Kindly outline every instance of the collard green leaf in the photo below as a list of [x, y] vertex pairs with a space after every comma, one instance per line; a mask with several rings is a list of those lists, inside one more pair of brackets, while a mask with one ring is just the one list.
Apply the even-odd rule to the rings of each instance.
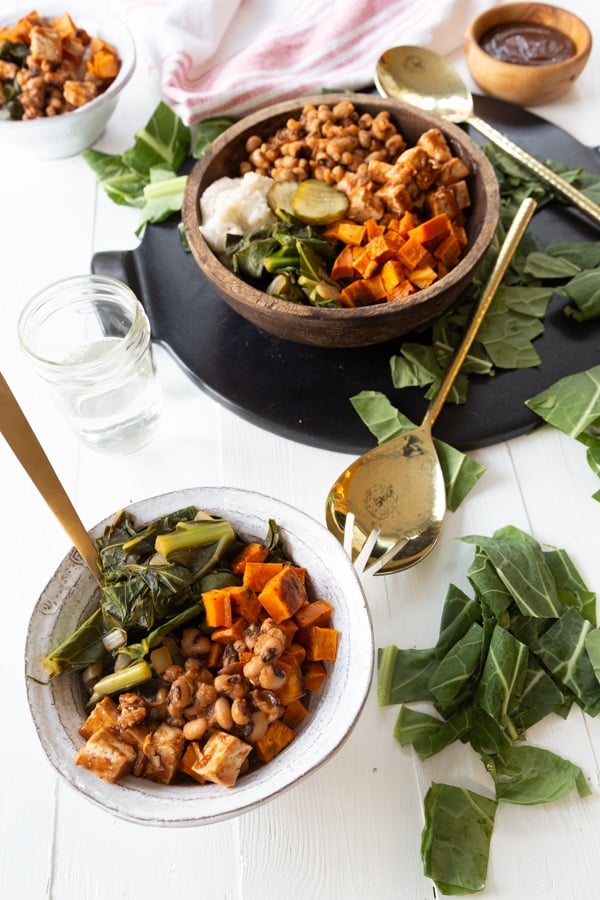
[[563, 288], [564, 293], [570, 298], [574, 305], [565, 307], [565, 313], [580, 322], [600, 318], [600, 270], [586, 270], [573, 277]]
[[144, 127], [137, 132], [133, 146], [122, 154], [123, 162], [132, 170], [143, 176], [148, 176], [152, 168], [157, 167], [166, 168], [174, 172], [178, 171], [189, 155], [191, 143], [191, 131], [169, 106], [161, 100]]
[[510, 748], [504, 757], [496, 759], [494, 776], [496, 787], [496, 796], [499, 801], [527, 805], [540, 804], [558, 800], [576, 788], [581, 796], [589, 795], [591, 791], [580, 768], [569, 761], [546, 749], [527, 745], [515, 745]]
[[482, 619], [480, 604], [468, 597], [460, 588], [451, 583], [448, 588], [442, 612], [438, 640], [436, 645], [441, 657], [466, 633], [474, 622], [481, 623]]
[[474, 622], [463, 636], [453, 645], [439, 662], [429, 681], [429, 688], [436, 700], [438, 708], [443, 708], [452, 702], [470, 679], [479, 672], [484, 651], [484, 630], [480, 624]]
[[435, 648], [425, 649], [400, 649], [393, 644], [378, 651], [378, 702], [380, 706], [429, 700], [433, 699], [428, 685], [430, 677], [436, 666], [439, 653]]
[[517, 732], [523, 734], [532, 726], [550, 714], [558, 711], [565, 701], [565, 697], [537, 660], [533, 653], [529, 653], [525, 681], [521, 690], [516, 698], [512, 710], [512, 717]]
[[471, 894], [484, 889], [487, 873], [490, 844], [498, 801], [464, 788], [433, 782], [426, 795], [424, 802], [425, 823], [422, 835], [421, 852], [425, 875], [432, 879], [441, 893], [449, 895]]
[[588, 370], [564, 377], [545, 390], [526, 401], [526, 405], [545, 421], [572, 437], [576, 438], [600, 419], [600, 364]]
[[49, 653], [43, 660], [44, 667], [49, 673], [53, 677], [67, 671], [77, 671], [101, 660], [106, 652], [102, 641], [104, 634], [102, 611], [98, 608], [70, 635]]
[[486, 554], [482, 549], [477, 548], [472, 562], [467, 573], [469, 581], [483, 604], [498, 618], [513, 602], [513, 596], [499, 577], [494, 566]]
[[495, 719], [479, 707], [473, 709], [469, 741], [472, 747], [481, 757], [488, 771], [493, 764], [491, 761], [496, 757], [504, 758], [513, 743]]
[[497, 721], [511, 739], [515, 740], [519, 733], [518, 729], [513, 720], [514, 713], [526, 679], [529, 652], [527, 647], [498, 625], [494, 630], [475, 696], [477, 705], [486, 713]]
[[557, 590], [562, 603], [566, 606], [575, 606], [592, 624], [596, 625], [596, 593], [589, 590], [587, 586], [573, 562], [570, 556], [564, 549], [553, 548], [542, 551], [556, 584]]
[[464, 707], [447, 720], [438, 718], [403, 705], [400, 709], [394, 728], [394, 736], [402, 746], [412, 745], [421, 760], [425, 760], [436, 754], [457, 740], [461, 740], [469, 734], [471, 720], [471, 707]]
[[537, 251], [528, 255], [525, 264], [525, 271], [537, 278], [545, 280], [560, 279], [570, 278], [577, 274], [581, 271], [580, 267], [571, 260], [566, 258]]
[[553, 241], [546, 248], [546, 254], [553, 256], [560, 257], [574, 264], [579, 270], [590, 269], [600, 266], [600, 241], [578, 242]]
[[584, 640], [585, 644], [585, 648], [591, 664], [597, 679], [600, 683], [600, 628], [595, 628], [587, 632]]
[[214, 140], [235, 122], [234, 118], [223, 116], [217, 116], [204, 119], [199, 122], [193, 146], [192, 155], [196, 158], [202, 157]]
[[487, 555], [500, 580], [511, 594], [522, 613], [543, 618], [556, 617], [563, 611], [563, 606], [559, 599], [555, 584], [540, 547], [527, 542], [520, 544], [515, 541], [495, 537], [489, 538], [482, 536], [467, 536], [460, 539], [466, 542], [474, 544]]
[[586, 648], [586, 638], [594, 627], [575, 607], [569, 607], [564, 613], [540, 638], [536, 653], [541, 662], [557, 681], [574, 694], [579, 704], [592, 715], [596, 714], [600, 708], [600, 686]]

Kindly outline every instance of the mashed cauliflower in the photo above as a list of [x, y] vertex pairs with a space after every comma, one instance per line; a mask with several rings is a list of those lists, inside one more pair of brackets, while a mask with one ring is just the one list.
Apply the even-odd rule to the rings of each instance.
[[241, 235], [249, 233], [277, 220], [267, 204], [266, 196], [274, 180], [251, 171], [240, 177], [222, 177], [209, 186], [203, 193], [200, 200], [202, 223], [200, 230], [204, 238], [215, 253], [221, 254], [225, 252], [226, 237], [228, 233]]

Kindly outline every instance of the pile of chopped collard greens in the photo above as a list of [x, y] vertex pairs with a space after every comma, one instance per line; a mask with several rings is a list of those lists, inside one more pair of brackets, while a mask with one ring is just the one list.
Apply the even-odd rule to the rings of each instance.
[[[470, 745], [493, 780], [489, 796], [453, 785], [433, 783], [426, 794], [421, 853], [425, 872], [443, 894], [468, 894], [484, 889], [495, 816], [499, 803], [538, 805], [561, 798], [576, 788], [581, 797], [592, 793], [580, 768], [557, 754], [527, 742], [527, 730], [553, 712], [564, 718], [574, 705], [593, 717], [600, 713], [600, 630], [596, 622], [596, 596], [584, 584], [566, 550], [542, 548], [530, 535], [510, 525], [489, 536], [469, 535], [460, 540], [475, 546], [474, 558], [467, 572], [473, 599], [452, 583], [448, 588], [436, 645], [426, 649], [400, 649], [393, 644], [378, 650], [378, 699], [381, 706], [401, 704], [393, 734], [401, 745], [411, 745], [421, 760], [427, 759], [457, 740]], [[410, 708], [410, 703], [429, 703], [432, 713]]]

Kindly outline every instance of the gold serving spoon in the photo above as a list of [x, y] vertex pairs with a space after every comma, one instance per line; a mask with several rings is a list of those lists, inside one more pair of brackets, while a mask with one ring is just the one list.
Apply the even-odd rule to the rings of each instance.
[[90, 536], [86, 530], [34, 432], [2, 374], [0, 372], [0, 430], [9, 445], [63, 527], [99, 584], [102, 584], [97, 562], [97, 550]]
[[443, 475], [430, 430], [445, 401], [505, 272], [536, 208], [536, 202], [528, 197], [522, 202], [501, 246], [496, 262], [482, 292], [469, 324], [428, 407], [421, 425], [381, 444], [366, 452], [345, 469], [331, 487], [326, 502], [325, 516], [327, 527], [343, 545], [358, 569], [379, 575], [401, 571], [417, 563], [430, 553], [438, 539], [446, 509], [446, 496]]
[[377, 63], [374, 80], [380, 95], [400, 100], [452, 122], [469, 124], [490, 141], [549, 185], [596, 224], [600, 226], [600, 207], [576, 188], [514, 143], [488, 123], [474, 115], [473, 99], [467, 87], [454, 67], [440, 55], [428, 49], [416, 46], [406, 45], [389, 49], [382, 54]]

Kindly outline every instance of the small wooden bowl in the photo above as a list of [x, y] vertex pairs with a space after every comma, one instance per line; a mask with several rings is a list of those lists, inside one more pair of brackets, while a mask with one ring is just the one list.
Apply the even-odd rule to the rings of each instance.
[[[574, 14], [557, 6], [539, 3], [509, 3], [490, 8], [473, 19], [467, 29], [464, 39], [464, 50], [469, 71], [480, 88], [492, 96], [522, 106], [536, 106], [551, 102], [564, 94], [579, 76], [584, 68], [591, 52], [592, 36], [586, 24]], [[576, 53], [566, 60], [555, 63], [539, 65], [516, 64], [498, 60], [484, 50], [480, 44], [482, 36], [495, 25], [520, 22], [554, 27], [564, 33], [575, 43]]]
[[[492, 166], [474, 141], [460, 128], [410, 106], [373, 95], [349, 94], [320, 94], [281, 103], [242, 119], [217, 138], [189, 175], [183, 206], [183, 222], [191, 251], [203, 274], [225, 302], [237, 312], [258, 327], [281, 338], [299, 343], [324, 347], [350, 347], [372, 345], [398, 337], [434, 319], [454, 301], [472, 279], [495, 234], [499, 216], [499, 197], [497, 180]], [[440, 127], [454, 152], [467, 163], [472, 172], [469, 181], [471, 200], [467, 225], [469, 249], [455, 268], [429, 288], [419, 291], [406, 300], [353, 309], [330, 309], [292, 303], [269, 295], [242, 281], [220, 261], [207, 244], [199, 229], [201, 222], [199, 199], [206, 188], [220, 177], [239, 175], [239, 163], [246, 157], [245, 144], [248, 137], [257, 133], [267, 137], [285, 124], [290, 117], [297, 117], [306, 103], [334, 105], [342, 100], [351, 100], [357, 110], [374, 114], [387, 109], [410, 146], [427, 128]]]

